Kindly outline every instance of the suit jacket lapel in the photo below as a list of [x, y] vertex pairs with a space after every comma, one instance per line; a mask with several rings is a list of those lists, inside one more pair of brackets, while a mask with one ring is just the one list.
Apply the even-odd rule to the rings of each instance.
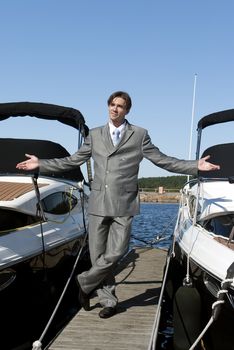
[[114, 146], [112, 142], [111, 136], [109, 130], [109, 124], [107, 123], [103, 128], [102, 132], [103, 142], [108, 152], [108, 153], [112, 153], [116, 148]]
[[119, 143], [116, 147], [117, 149], [127, 142], [131, 136], [134, 132], [131, 126], [131, 123], [130, 125], [126, 119], [126, 124], [123, 135], [122, 136]]

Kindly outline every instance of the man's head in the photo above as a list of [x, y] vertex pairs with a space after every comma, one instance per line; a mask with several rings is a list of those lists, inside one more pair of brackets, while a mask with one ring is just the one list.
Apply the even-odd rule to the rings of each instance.
[[112, 122], [116, 127], [120, 126], [123, 122], [125, 118], [125, 115], [129, 112], [132, 105], [131, 99], [129, 95], [125, 92], [121, 91], [117, 91], [112, 94], [108, 99], [107, 104], [108, 102], [109, 117]]
[[112, 93], [108, 99], [107, 104], [108, 102], [108, 106], [110, 106], [111, 102], [117, 97], [122, 98], [125, 102], [125, 104], [127, 112], [126, 114], [129, 113], [130, 110], [132, 105], [131, 96], [130, 98], [129, 94], [123, 91], [118, 91], [113, 93]]

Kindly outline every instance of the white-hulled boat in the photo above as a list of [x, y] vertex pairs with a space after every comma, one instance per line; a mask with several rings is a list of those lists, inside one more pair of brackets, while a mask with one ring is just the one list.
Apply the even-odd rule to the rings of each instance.
[[[25, 153], [35, 154], [40, 158], [55, 158], [64, 157], [69, 155], [65, 148], [59, 144], [46, 140], [0, 138], [0, 292], [1, 328], [1, 348], [5, 350], [10, 349], [31, 349], [33, 340], [39, 335], [48, 320], [69, 277], [74, 263], [86, 236], [87, 218], [87, 205], [89, 193], [89, 188], [80, 169], [53, 174], [34, 173], [26, 174], [16, 169], [16, 164], [25, 158]], [[80, 147], [83, 137], [88, 130], [81, 112], [72, 108], [42, 103], [20, 102], [0, 104], [0, 121], [12, 117], [32, 116], [42, 119], [54, 120], [76, 128]], [[82, 269], [82, 260], [86, 259], [87, 248], [84, 248], [77, 269]]]
[[[174, 276], [170, 276], [177, 286], [174, 301], [174, 347], [179, 350], [188, 349], [201, 349], [203, 345], [207, 349], [221, 350], [234, 348], [234, 340], [232, 332], [234, 317], [234, 168], [232, 157], [234, 150], [234, 143], [226, 143], [212, 146], [205, 151], [202, 156], [211, 155], [210, 161], [216, 164], [220, 164], [220, 171], [200, 172], [196, 179], [191, 179], [184, 187], [181, 192], [181, 200], [177, 222], [175, 227], [173, 252], [175, 256], [172, 262]], [[204, 128], [217, 124], [234, 121], [234, 110], [227, 110], [206, 116], [199, 121], [198, 126], [197, 150], [196, 159], [200, 158], [201, 135]], [[179, 281], [184, 284], [181, 288]]]

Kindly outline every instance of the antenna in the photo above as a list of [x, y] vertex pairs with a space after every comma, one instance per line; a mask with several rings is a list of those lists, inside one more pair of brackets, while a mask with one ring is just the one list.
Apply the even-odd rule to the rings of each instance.
[[[193, 128], [194, 118], [195, 102], [196, 92], [196, 88], [197, 74], [195, 74], [194, 77], [193, 94], [192, 108], [191, 119], [190, 136], [189, 153], [188, 157], [189, 161], [191, 159], [192, 143]], [[189, 179], [190, 175], [187, 176], [187, 181], [189, 181]]]

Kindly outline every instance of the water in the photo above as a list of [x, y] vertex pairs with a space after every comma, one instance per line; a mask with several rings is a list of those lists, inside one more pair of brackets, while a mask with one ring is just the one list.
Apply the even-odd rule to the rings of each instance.
[[141, 203], [141, 211], [140, 215], [135, 216], [133, 222], [132, 231], [131, 246], [140, 246], [150, 245], [158, 247], [167, 249], [171, 243], [171, 239], [177, 216], [179, 205], [176, 203]]

